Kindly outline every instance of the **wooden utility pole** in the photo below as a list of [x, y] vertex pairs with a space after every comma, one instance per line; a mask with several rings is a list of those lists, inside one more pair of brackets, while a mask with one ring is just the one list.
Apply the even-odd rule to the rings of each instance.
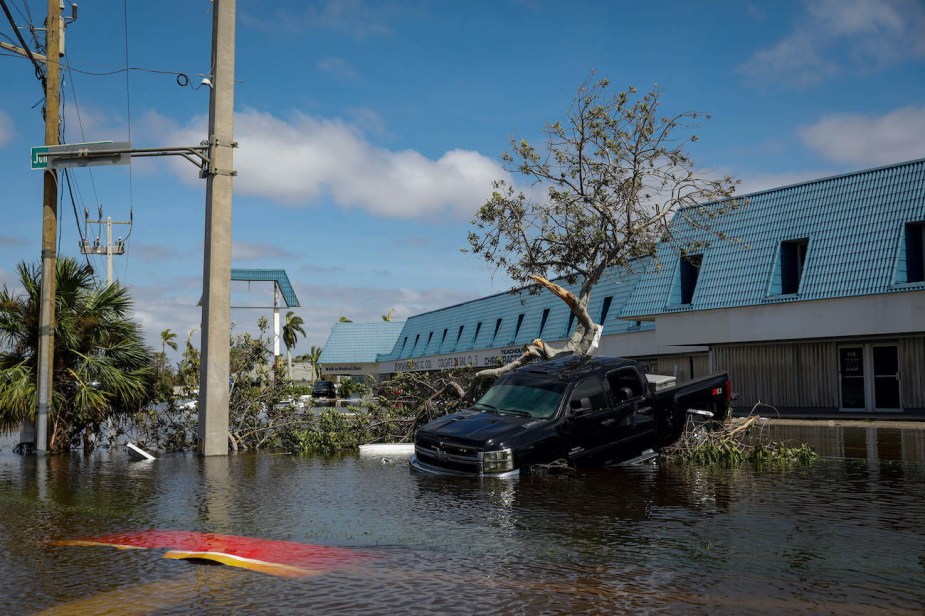
[[235, 0], [213, 0], [212, 64], [209, 128], [209, 164], [205, 170], [207, 175], [203, 276], [203, 292], [198, 444], [199, 454], [206, 456], [228, 455], [230, 378], [230, 302], [232, 225], [233, 129], [235, 40]]
[[[38, 351], [35, 444], [37, 453], [44, 453], [48, 446], [48, 420], [51, 407], [53, 384], [56, 272], [57, 188], [57, 171], [49, 167], [44, 172], [43, 217], [42, 250], [41, 254], [42, 268]], [[61, 16], [60, 0], [48, 0], [48, 15], [46, 25], [46, 87], [44, 112], [45, 118], [45, 146], [59, 145], [59, 114], [60, 86], [59, 69], [61, 41], [64, 25]]]

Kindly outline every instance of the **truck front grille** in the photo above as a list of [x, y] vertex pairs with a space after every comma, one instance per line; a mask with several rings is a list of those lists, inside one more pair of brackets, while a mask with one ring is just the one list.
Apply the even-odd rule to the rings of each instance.
[[424, 438], [419, 438], [415, 445], [415, 453], [421, 461], [432, 466], [473, 474], [480, 474], [482, 470], [482, 452], [476, 448]]

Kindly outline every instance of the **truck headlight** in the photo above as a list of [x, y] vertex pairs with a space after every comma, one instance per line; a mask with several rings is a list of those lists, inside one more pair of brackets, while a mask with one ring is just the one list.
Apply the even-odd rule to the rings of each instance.
[[482, 462], [482, 469], [483, 473], [498, 473], [510, 471], [514, 469], [514, 461], [513, 454], [511, 449], [503, 449], [503, 450], [484, 452]]

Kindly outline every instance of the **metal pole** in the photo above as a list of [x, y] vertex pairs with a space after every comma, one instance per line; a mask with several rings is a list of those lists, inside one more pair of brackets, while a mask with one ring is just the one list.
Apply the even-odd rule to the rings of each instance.
[[205, 456], [228, 455], [228, 428], [230, 367], [230, 306], [232, 191], [235, 22], [235, 0], [213, 0], [212, 67], [209, 125], [210, 161], [207, 179], [203, 279], [203, 295], [198, 443], [199, 453]]
[[[38, 453], [44, 453], [48, 446], [48, 420], [51, 407], [53, 384], [55, 309], [57, 201], [57, 172], [49, 167], [44, 173], [42, 254], [42, 277], [41, 282], [37, 373], [36, 436], [35, 446]], [[60, 34], [62, 30], [60, 0], [48, 0], [48, 15], [46, 25], [46, 45], [47, 49], [45, 119], [45, 146], [58, 145], [59, 117], [59, 82]]]

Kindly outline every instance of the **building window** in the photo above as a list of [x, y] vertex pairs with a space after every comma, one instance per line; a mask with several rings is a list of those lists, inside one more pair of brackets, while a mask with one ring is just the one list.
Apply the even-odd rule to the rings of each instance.
[[541, 321], [536, 337], [541, 338], [550, 313], [550, 308], [544, 309], [542, 314]]
[[420, 334], [417, 334], [415, 338], [414, 344], [412, 348], [411, 354], [413, 355], [415, 353], [418, 342], [419, 342]]
[[794, 294], [798, 293], [808, 249], [809, 239], [804, 237], [803, 239], [782, 241], [780, 251], [781, 285], [781, 294]]
[[905, 225], [905, 245], [906, 282], [921, 282], [925, 281], [925, 222], [919, 222], [915, 223], [910, 223]]
[[454, 346], [454, 350], [459, 344], [464, 330], [464, 325], [461, 325], [459, 328], [456, 342]]
[[524, 313], [520, 313], [518, 318], [511, 341], [515, 341], [518, 335], [522, 325], [525, 315]]
[[433, 331], [431, 331], [428, 335], [427, 343], [425, 344], [424, 351], [426, 352], [431, 342], [433, 335]]
[[472, 339], [472, 346], [474, 347], [479, 335], [482, 324], [482, 322], [477, 322], [475, 331], [474, 335]]
[[572, 329], [575, 319], [574, 313], [570, 312], [566, 327], [563, 333], [564, 336], [568, 336]]
[[400, 352], [400, 356], [403, 353], [406, 346], [408, 339], [406, 335], [403, 340]]
[[440, 349], [442, 349], [448, 332], [448, 328], [444, 328], [443, 332], [440, 345]]
[[502, 323], [502, 318], [497, 318], [496, 323], [491, 341], [491, 344], [495, 344], [494, 343], [497, 337], [498, 332]]
[[608, 315], [609, 310], [611, 306], [612, 300], [612, 296], [604, 297], [604, 301], [602, 306], [600, 315], [599, 324], [603, 325]]
[[681, 293], [680, 304], [691, 304], [697, 284], [702, 263], [703, 257], [702, 253], [697, 255], [686, 255], [681, 257], [680, 264], [680, 289]]

